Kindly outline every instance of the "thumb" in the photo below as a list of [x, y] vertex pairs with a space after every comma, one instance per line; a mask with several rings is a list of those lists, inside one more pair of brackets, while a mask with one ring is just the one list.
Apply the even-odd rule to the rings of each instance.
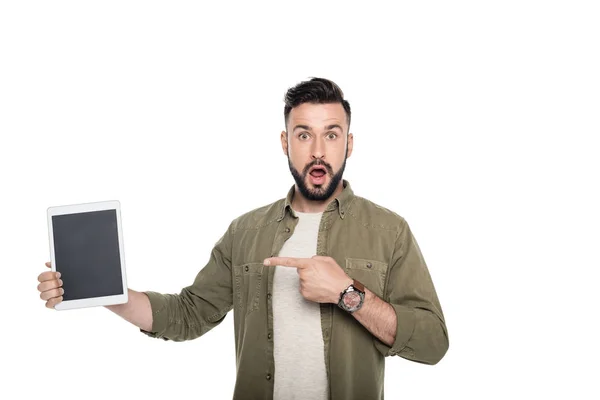
[[51, 268], [51, 262], [46, 262], [45, 265], [49, 268]]

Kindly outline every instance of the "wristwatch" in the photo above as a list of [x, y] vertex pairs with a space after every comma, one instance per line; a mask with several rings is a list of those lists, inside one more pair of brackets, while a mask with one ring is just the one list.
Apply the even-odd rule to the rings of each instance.
[[365, 291], [364, 285], [360, 282], [354, 278], [352, 285], [351, 283], [344, 291], [340, 293], [340, 298], [338, 302], [338, 306], [347, 312], [352, 313], [360, 309], [364, 303]]

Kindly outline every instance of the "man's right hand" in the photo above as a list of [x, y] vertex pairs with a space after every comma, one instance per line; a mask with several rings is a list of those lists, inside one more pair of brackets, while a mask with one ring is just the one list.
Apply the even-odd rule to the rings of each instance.
[[[46, 301], [46, 308], [54, 308], [56, 304], [60, 303], [63, 299], [64, 289], [62, 288], [63, 282], [60, 278], [60, 272], [47, 271], [40, 274], [38, 278], [39, 284], [37, 288], [40, 292], [40, 298]], [[46, 267], [51, 268], [51, 263], [49, 262], [45, 262]]]

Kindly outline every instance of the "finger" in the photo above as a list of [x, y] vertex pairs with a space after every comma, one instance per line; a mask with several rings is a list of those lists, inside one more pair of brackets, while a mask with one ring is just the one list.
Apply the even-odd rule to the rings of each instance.
[[61, 287], [63, 285], [63, 281], [60, 279], [56, 280], [52, 280], [43, 282], [39, 284], [38, 285], [37, 289], [41, 292]]
[[51, 299], [46, 302], [46, 307], [49, 308], [54, 308], [56, 304], [60, 303], [63, 299], [63, 296], [59, 296], [61, 297], [56, 297]]
[[316, 255], [311, 258], [318, 261], [328, 261], [328, 262], [332, 260], [332, 257], [328, 256], [322, 256]]
[[51, 271], [47, 271], [42, 273], [38, 276], [38, 281], [41, 282], [47, 281], [50, 280], [57, 279], [61, 276], [60, 272]]
[[38, 277], [38, 281], [41, 282], [47, 281], [49, 280], [56, 279], [56, 273], [52, 271], [48, 271], [41, 273]]
[[271, 257], [264, 260], [264, 265], [269, 266], [284, 266], [300, 268], [306, 268], [310, 263], [310, 259], [301, 258], [285, 257]]
[[46, 262], [45, 265], [49, 268], [51, 268], [51, 262]]
[[64, 289], [62, 288], [56, 288], [58, 289], [53, 289], [46, 291], [40, 293], [40, 298], [43, 300], [48, 300], [55, 297], [59, 297], [63, 295], [64, 293]]

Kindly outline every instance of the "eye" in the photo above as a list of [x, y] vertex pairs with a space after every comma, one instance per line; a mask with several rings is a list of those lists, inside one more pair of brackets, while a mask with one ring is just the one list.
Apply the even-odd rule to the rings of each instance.
[[337, 134], [334, 132], [329, 132], [327, 136], [329, 139], [333, 139], [337, 138]]
[[303, 132], [298, 135], [298, 137], [302, 140], [308, 139], [309, 135], [307, 132]]

